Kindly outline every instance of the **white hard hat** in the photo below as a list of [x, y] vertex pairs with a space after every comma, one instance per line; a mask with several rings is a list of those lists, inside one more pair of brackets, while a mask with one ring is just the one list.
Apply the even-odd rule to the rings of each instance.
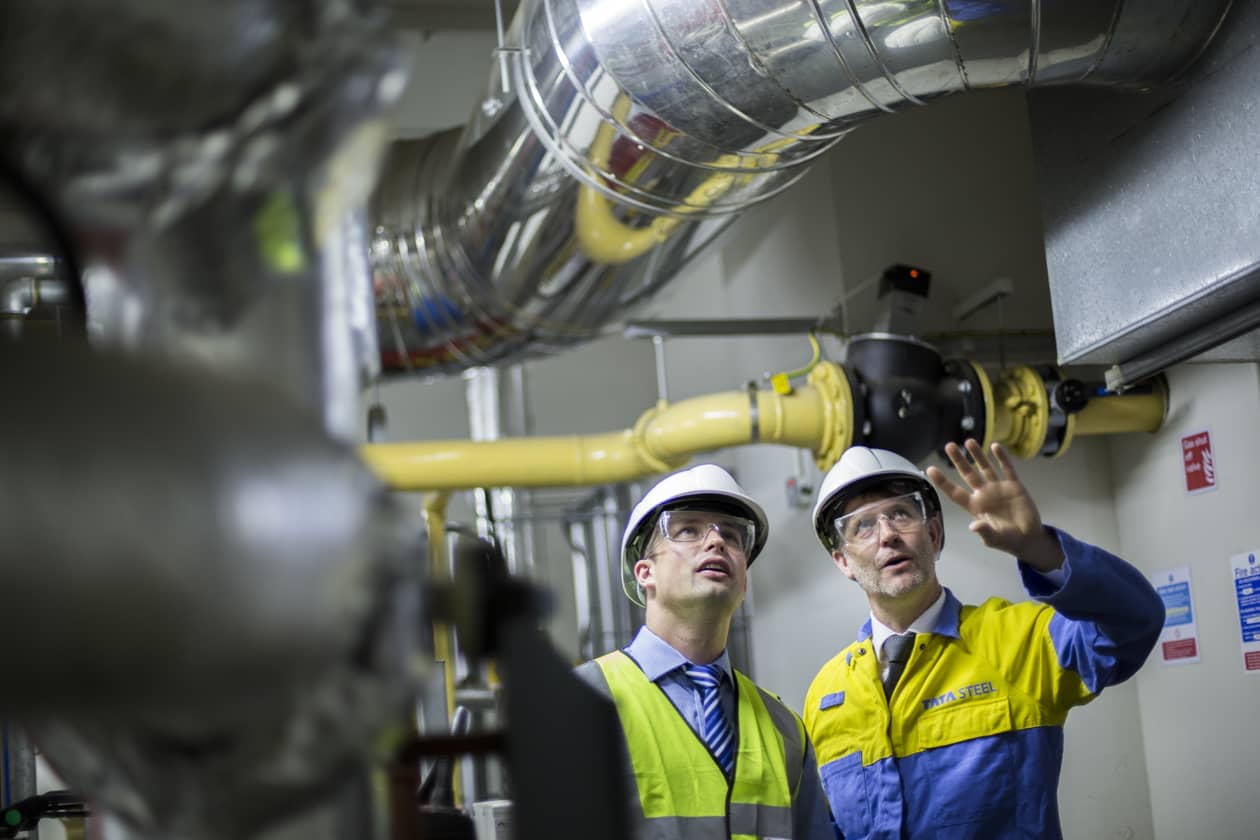
[[848, 448], [823, 479], [813, 511], [814, 528], [824, 547], [831, 551], [839, 547], [832, 525], [847, 500], [862, 493], [897, 481], [909, 482], [913, 489], [921, 492], [928, 507], [927, 513], [930, 518], [941, 510], [940, 501], [935, 489], [916, 465], [902, 456], [889, 450], [856, 446]]
[[645, 598], [634, 574], [634, 566], [642, 557], [659, 513], [665, 509], [690, 508], [735, 514], [755, 522], [754, 546], [748, 554], [746, 563], [750, 566], [764, 546], [768, 535], [768, 520], [762, 507], [745, 492], [727, 471], [714, 464], [703, 464], [667, 476], [650, 489], [632, 511], [623, 535], [621, 546], [623, 589], [632, 602], [645, 607]]

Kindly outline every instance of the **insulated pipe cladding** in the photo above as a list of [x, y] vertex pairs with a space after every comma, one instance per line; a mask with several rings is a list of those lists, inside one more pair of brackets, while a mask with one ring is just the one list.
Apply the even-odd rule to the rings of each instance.
[[385, 483], [397, 490], [451, 490], [484, 487], [582, 486], [629, 481], [682, 467], [697, 453], [746, 444], [773, 443], [810, 449], [822, 470], [828, 468], [848, 446], [859, 444], [891, 449], [917, 461], [950, 442], [973, 437], [987, 444], [998, 440], [1021, 458], [1061, 455], [1077, 435], [1156, 431], [1163, 422], [1167, 395], [1161, 386], [1142, 393], [1089, 397], [1079, 382], [1064, 380], [1053, 366], [1013, 368], [994, 380], [976, 363], [961, 359], [943, 360], [933, 347], [911, 338], [872, 334], [851, 341], [846, 366], [822, 362], [810, 372], [807, 383], [786, 394], [754, 389], [701, 396], [648, 409], [629, 430], [584, 436], [515, 438], [481, 442], [441, 441], [365, 445], [363, 458]]
[[1232, 0], [1010, 0], [1003, 2], [812, 0], [524, 0], [508, 34], [507, 53], [495, 62], [489, 87], [466, 129], [393, 145], [373, 204], [373, 261], [384, 373], [435, 375], [552, 352], [587, 340], [665, 284], [744, 208], [783, 191], [803, 175], [809, 163], [864, 121], [962, 92], [1005, 86], [1083, 85], [1142, 88], [1163, 82], [1190, 64], [1214, 35]]

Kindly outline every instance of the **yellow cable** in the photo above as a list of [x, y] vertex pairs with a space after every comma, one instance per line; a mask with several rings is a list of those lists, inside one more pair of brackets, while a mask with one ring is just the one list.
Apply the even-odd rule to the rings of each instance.
[[[694, 189], [670, 215], [658, 215], [645, 227], [631, 227], [615, 216], [612, 202], [599, 190], [588, 183], [581, 184], [578, 194], [575, 221], [575, 230], [578, 241], [587, 258], [596, 263], [616, 265], [635, 259], [668, 239], [689, 216], [709, 207], [733, 187], [737, 179], [735, 174], [724, 172], [712, 175]], [[713, 164], [717, 168], [754, 170], [760, 165], [766, 165], [774, 152], [791, 142], [788, 137], [768, 145], [754, 157], [741, 159], [737, 154], [721, 155]], [[595, 168], [606, 168], [611, 153], [613, 129], [610, 121], [602, 121], [588, 153]], [[631, 103], [624, 94], [619, 96], [613, 107], [613, 117], [620, 123], [625, 121]], [[591, 177], [601, 177], [593, 172]]]
[[792, 393], [791, 379], [808, 375], [817, 365], [821, 359], [821, 346], [815, 334], [811, 329], [807, 336], [812, 348], [812, 356], [810, 360], [804, 367], [794, 370], [776, 374], [771, 377], [771, 384], [774, 391], [781, 395], [788, 395]]

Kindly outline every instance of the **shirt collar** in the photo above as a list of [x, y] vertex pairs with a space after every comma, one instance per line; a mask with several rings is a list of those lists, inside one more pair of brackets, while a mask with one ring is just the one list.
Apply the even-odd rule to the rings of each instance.
[[[644, 625], [631, 643], [624, 649], [639, 665], [649, 680], [654, 682], [685, 665], [693, 663]], [[727, 650], [723, 650], [720, 656], [712, 664], [718, 666], [727, 679], [733, 684], [733, 675]]]
[[[948, 588], [943, 587], [939, 597], [922, 613], [912, 622], [908, 630], [920, 634], [937, 634], [956, 638], [958, 634], [958, 620], [961, 604]], [[872, 614], [862, 629], [861, 638], [870, 637], [877, 658], [887, 637], [898, 634], [882, 623]]]

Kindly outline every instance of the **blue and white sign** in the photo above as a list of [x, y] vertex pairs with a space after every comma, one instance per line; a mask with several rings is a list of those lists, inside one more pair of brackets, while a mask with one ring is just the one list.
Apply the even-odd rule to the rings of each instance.
[[1165, 622], [1159, 641], [1160, 656], [1162, 664], [1185, 664], [1200, 661], [1199, 641], [1189, 567], [1182, 566], [1157, 572], [1150, 578], [1164, 603], [1165, 611]]
[[1231, 568], [1241, 637], [1244, 672], [1260, 673], [1260, 550], [1231, 556]]

